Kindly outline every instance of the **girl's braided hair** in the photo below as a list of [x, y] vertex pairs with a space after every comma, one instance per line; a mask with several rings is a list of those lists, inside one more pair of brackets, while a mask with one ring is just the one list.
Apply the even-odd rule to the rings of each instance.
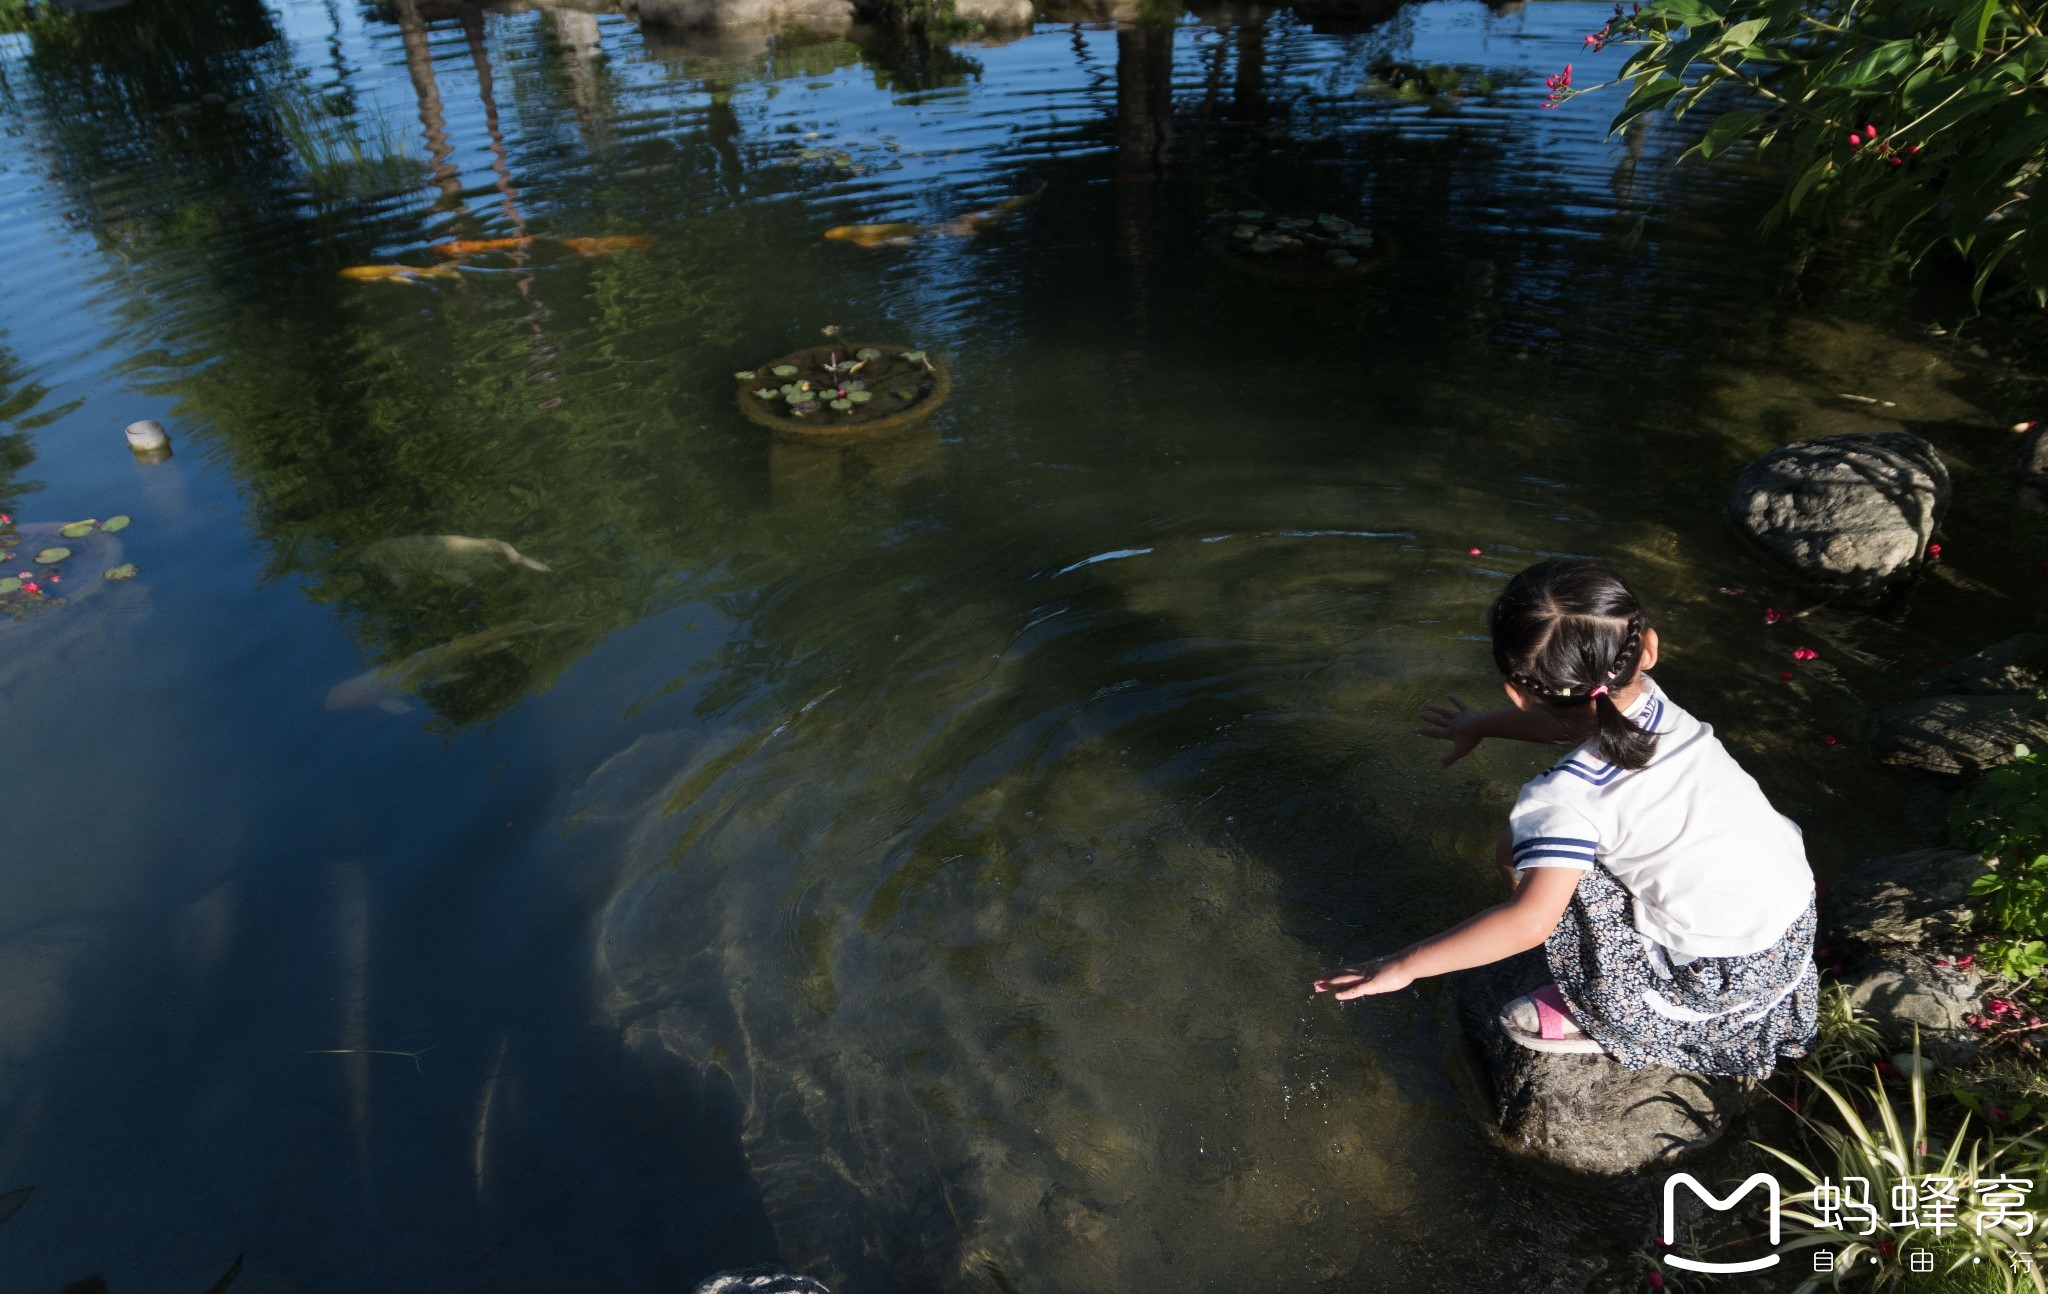
[[1617, 575], [1591, 562], [1551, 560], [1530, 567], [1513, 578], [1494, 603], [1489, 618], [1494, 659], [1504, 678], [1542, 704], [1561, 709], [1592, 703], [1595, 707], [1599, 755], [1609, 763], [1635, 770], [1650, 762], [1658, 737], [1624, 717], [1611, 694], [1632, 685], [1640, 669], [1646, 623], [1642, 608], [1632, 589]]

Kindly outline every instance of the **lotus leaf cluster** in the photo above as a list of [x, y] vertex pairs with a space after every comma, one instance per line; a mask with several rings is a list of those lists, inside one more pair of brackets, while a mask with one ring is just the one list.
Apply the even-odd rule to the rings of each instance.
[[[72, 544], [100, 533], [120, 532], [132, 522], [127, 515], [116, 515], [103, 520], [95, 518], [60, 524], [45, 523], [26, 527], [28, 535], [4, 516], [0, 516], [0, 613], [16, 617], [55, 606], [62, 601], [57, 592], [68, 562], [78, 555]], [[108, 578], [118, 581], [132, 578], [137, 571], [133, 564], [124, 564], [106, 572]], [[61, 538], [72, 543], [50, 543], [49, 538]], [[43, 537], [30, 543], [29, 536]], [[128, 572], [117, 576], [113, 571]]]
[[742, 409], [753, 420], [778, 430], [809, 436], [827, 435], [906, 422], [927, 413], [945, 393], [945, 377], [922, 350], [837, 342], [800, 351], [779, 361], [735, 373]]
[[1311, 281], [1321, 278], [1341, 278], [1359, 273], [1380, 249], [1373, 231], [1327, 212], [1310, 217], [1285, 215], [1258, 210], [1219, 212], [1220, 250], [1227, 260], [1279, 276]]
[[901, 169], [902, 163], [892, 157], [885, 163], [876, 158], [862, 158], [860, 154], [901, 153], [901, 146], [893, 140], [834, 145], [812, 135], [798, 142], [793, 152], [780, 160], [779, 165], [786, 167], [815, 167], [837, 176], [859, 176], [874, 170]]

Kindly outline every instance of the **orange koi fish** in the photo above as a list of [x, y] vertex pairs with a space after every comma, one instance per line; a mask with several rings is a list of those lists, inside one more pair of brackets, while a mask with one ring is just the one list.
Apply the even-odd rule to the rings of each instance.
[[990, 208], [965, 214], [950, 221], [927, 225], [900, 223], [841, 226], [826, 230], [824, 237], [831, 241], [846, 241], [865, 248], [905, 246], [921, 238], [972, 237], [983, 230], [1003, 223], [1042, 194], [1045, 187], [1042, 183], [1036, 191], [1007, 199]]
[[846, 241], [862, 247], [903, 246], [908, 245], [929, 231], [932, 227], [909, 223], [883, 223], [834, 227], [825, 231], [824, 238], [831, 241]]
[[376, 282], [381, 281], [419, 283], [429, 280], [453, 280], [460, 277], [455, 267], [449, 266], [419, 267], [403, 265], [363, 265], [347, 267], [339, 271], [340, 277], [354, 282]]
[[534, 241], [530, 236], [457, 240], [429, 246], [428, 251], [443, 257], [457, 257], [515, 250], [526, 247]]
[[656, 240], [650, 235], [615, 235], [592, 237], [566, 238], [559, 240], [567, 247], [581, 256], [593, 257], [623, 250], [649, 248]]

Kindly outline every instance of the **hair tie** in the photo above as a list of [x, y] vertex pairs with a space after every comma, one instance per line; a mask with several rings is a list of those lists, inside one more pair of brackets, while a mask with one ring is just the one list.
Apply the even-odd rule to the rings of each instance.
[[1604, 683], [1592, 689], [1587, 695], [1589, 700], [1608, 694], [1609, 690], [1608, 686]]

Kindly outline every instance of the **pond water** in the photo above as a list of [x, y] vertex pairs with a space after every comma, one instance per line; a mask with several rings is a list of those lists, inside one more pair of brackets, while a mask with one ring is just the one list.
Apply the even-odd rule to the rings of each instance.
[[[1342, 1010], [1307, 991], [1318, 970], [1416, 937], [1492, 899], [1489, 840], [1542, 751], [1488, 750], [1445, 773], [1410, 716], [1443, 692], [1491, 693], [1482, 612], [1505, 575], [1545, 553], [1612, 559], [1646, 591], [1669, 645], [1665, 685], [1719, 728], [1807, 833], [1821, 872], [1932, 831], [1926, 796], [1863, 752], [1863, 717], [1917, 669], [2028, 625], [2039, 581], [1993, 509], [1957, 509], [1943, 566], [1883, 617], [1813, 608], [1728, 533], [1718, 511], [1740, 463], [1783, 439], [1894, 419], [1938, 439], [1968, 500], [1998, 497], [2008, 439], [1854, 246], [1756, 238], [1771, 186], [1748, 165], [1673, 167], [1675, 136], [1605, 140], [1606, 100], [1538, 106], [1605, 6], [1227, 9], [1042, 25], [1013, 39], [676, 32], [581, 12], [139, 0], [105, 14], [50, 13], [1, 42], [0, 500], [25, 527], [129, 514], [130, 528], [82, 538], [51, 599], [0, 621], [0, 711], [9, 799], [0, 877], [0, 1189], [36, 1187], [0, 1238], [8, 1288], [204, 1289], [240, 1253], [248, 1290], [680, 1289], [721, 1267], [778, 1259], [852, 1290], [1417, 1289], [1488, 1278], [1530, 1288], [1628, 1282], [1652, 1221], [1517, 1168], [1488, 1138], [1485, 1101], [1441, 985]], [[848, 446], [774, 443], [735, 408], [734, 374], [822, 338], [926, 348], [954, 391], [918, 430]], [[1335, 213], [1376, 233], [1366, 271], [1301, 288], [1245, 272], [1218, 248], [1216, 211]], [[940, 224], [1035, 193], [985, 228], [873, 247], [822, 235], [851, 223]], [[533, 238], [415, 280], [351, 281], [351, 265], [442, 266], [434, 242]], [[147, 416], [170, 428], [172, 458], [134, 462], [120, 429]], [[1457, 93], [1403, 94], [1395, 66], [1457, 68]]]

